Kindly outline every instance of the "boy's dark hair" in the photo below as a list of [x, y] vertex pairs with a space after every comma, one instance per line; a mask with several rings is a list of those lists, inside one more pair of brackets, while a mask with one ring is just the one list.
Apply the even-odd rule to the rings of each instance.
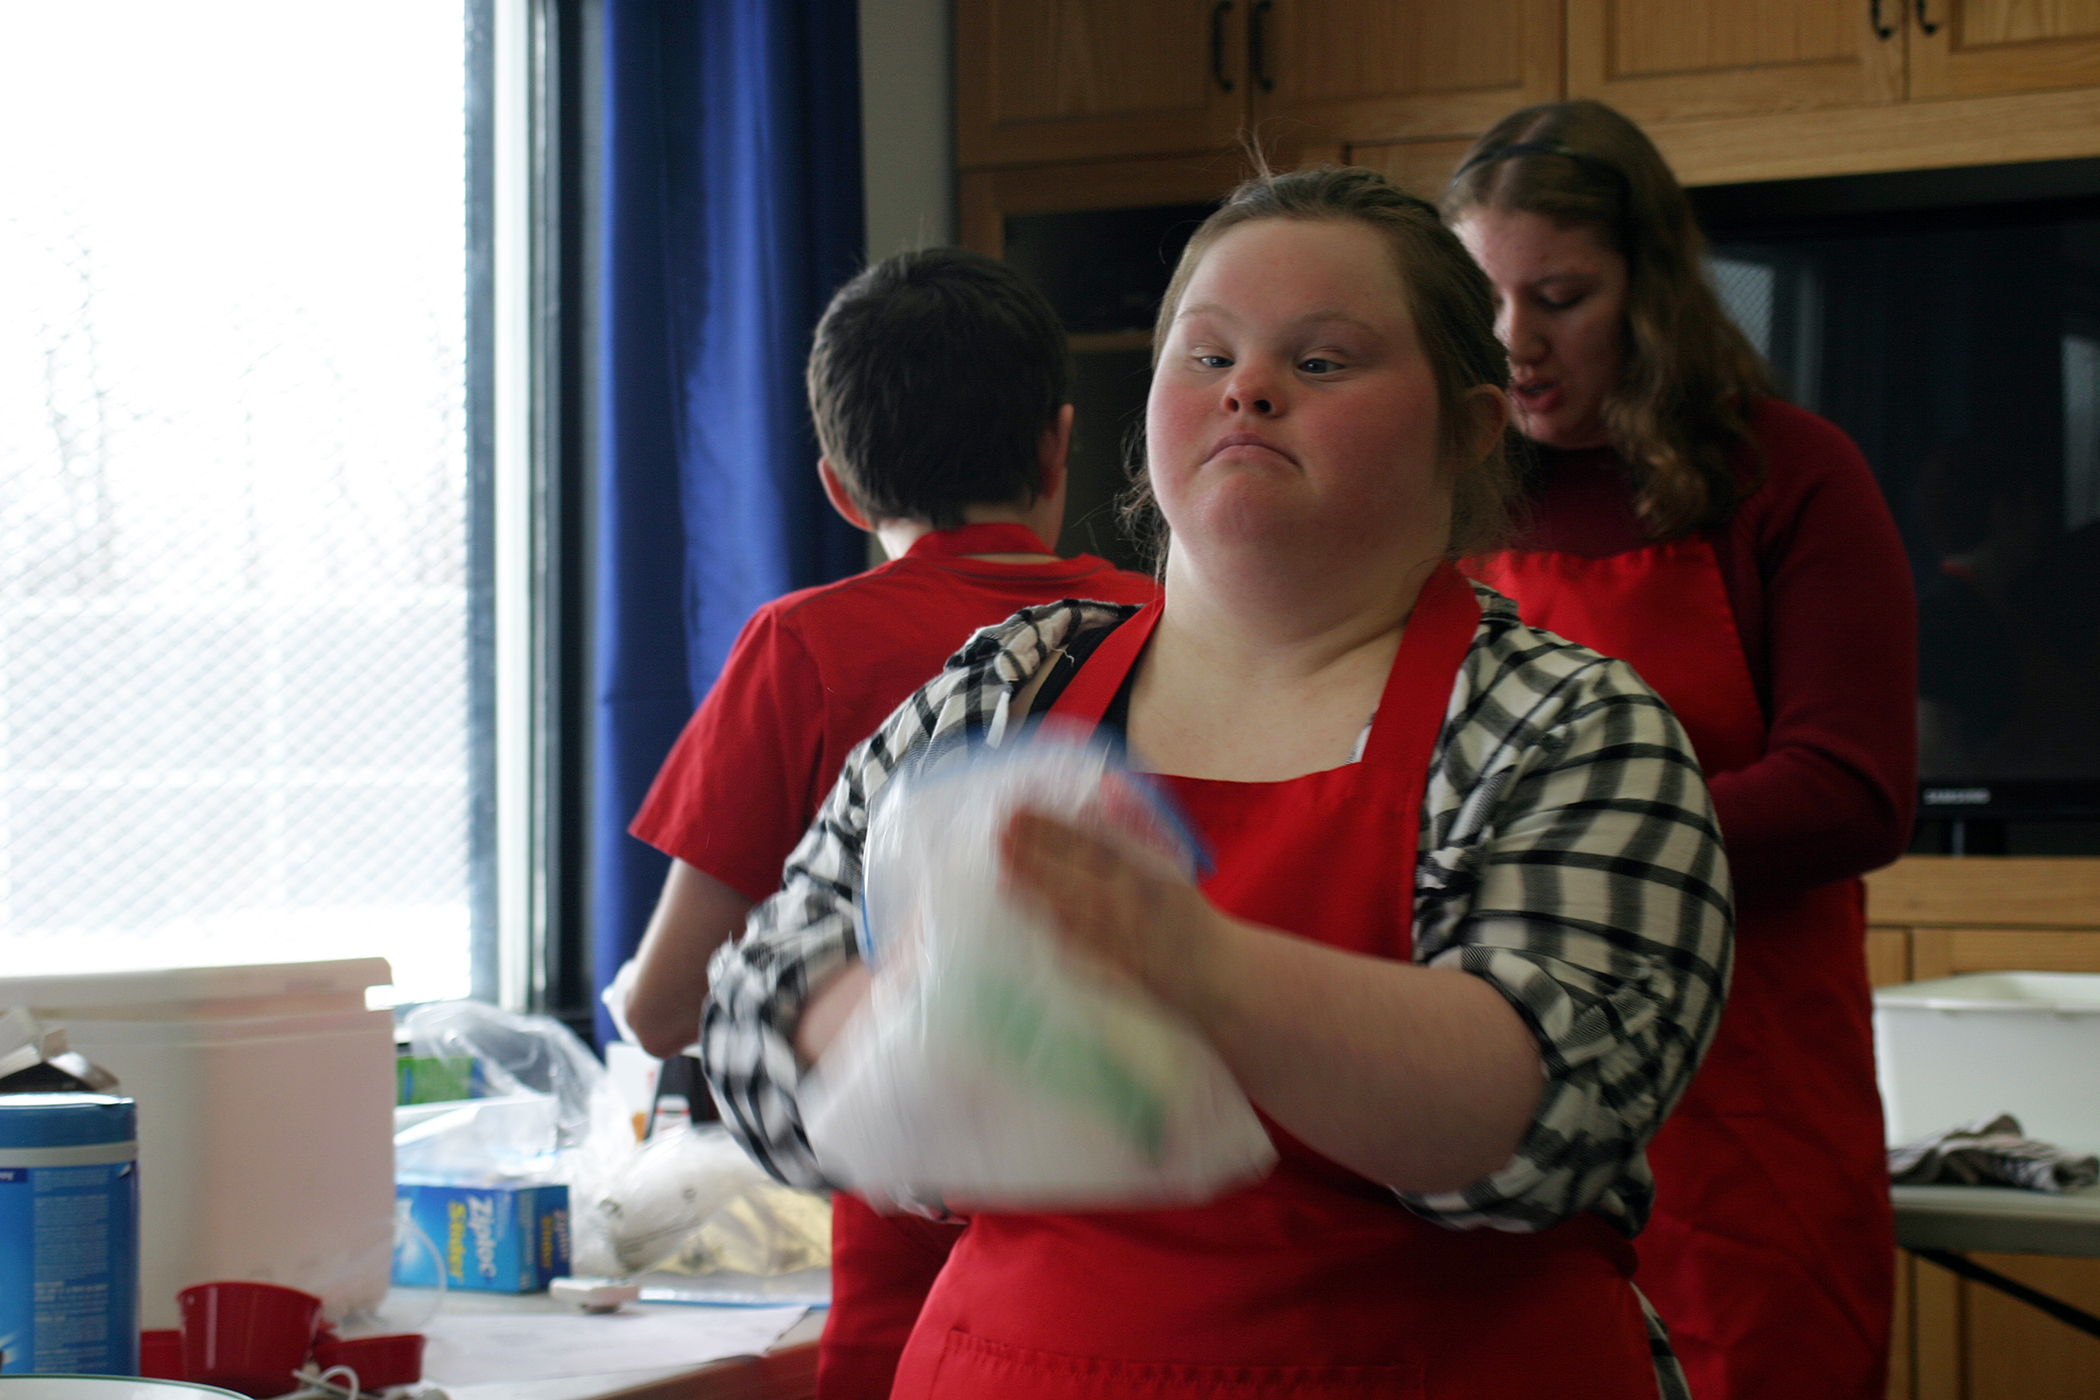
[[1034, 502], [1040, 492], [1040, 440], [1069, 396], [1070, 371], [1064, 330], [1051, 306], [1015, 270], [998, 260], [950, 247], [900, 253], [868, 267], [838, 290], [817, 326], [806, 378], [819, 442], [835, 473], [870, 520], [925, 519], [941, 530], [960, 526], [965, 505]]

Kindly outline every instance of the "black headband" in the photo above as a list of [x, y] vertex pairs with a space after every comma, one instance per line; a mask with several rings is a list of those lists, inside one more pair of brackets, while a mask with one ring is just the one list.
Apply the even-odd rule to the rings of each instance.
[[1561, 141], [1548, 139], [1518, 142], [1477, 152], [1462, 163], [1450, 179], [1453, 186], [1472, 169], [1508, 159], [1531, 156], [1561, 157], [1569, 160], [1593, 176], [1602, 175], [1616, 192], [1622, 223], [1629, 223], [1632, 210], [1632, 186], [1628, 175], [1610, 160], [1572, 148]]

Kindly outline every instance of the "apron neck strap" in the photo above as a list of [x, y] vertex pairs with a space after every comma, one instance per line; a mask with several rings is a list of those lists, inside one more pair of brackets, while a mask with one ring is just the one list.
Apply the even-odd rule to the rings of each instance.
[[1374, 719], [1363, 761], [1385, 764], [1426, 764], [1450, 703], [1452, 683], [1471, 646], [1482, 611], [1470, 584], [1449, 561], [1439, 561], [1421, 590], [1410, 613]]
[[[1386, 764], [1426, 762], [1448, 708], [1452, 682], [1471, 645], [1481, 615], [1479, 603], [1469, 584], [1448, 561], [1440, 561], [1423, 587], [1410, 614], [1374, 720], [1364, 761]], [[1050, 714], [1093, 728], [1100, 722], [1162, 616], [1163, 597], [1145, 606], [1102, 641], [1051, 707]]]
[[1092, 730], [1099, 724], [1134, 665], [1163, 613], [1164, 597], [1157, 597], [1113, 630], [1092, 652], [1051, 707], [1049, 714]]

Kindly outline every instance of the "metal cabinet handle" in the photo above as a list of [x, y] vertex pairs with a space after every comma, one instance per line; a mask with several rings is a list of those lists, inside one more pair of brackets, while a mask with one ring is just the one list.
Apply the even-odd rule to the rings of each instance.
[[1211, 62], [1212, 75], [1220, 90], [1230, 93], [1235, 89], [1235, 81], [1224, 72], [1224, 52], [1225, 42], [1224, 29], [1225, 17], [1233, 8], [1233, 0], [1219, 0], [1212, 8], [1210, 34]]
[[1274, 91], [1275, 83], [1267, 70], [1266, 33], [1265, 17], [1274, 8], [1273, 0], [1259, 0], [1252, 8], [1249, 46], [1250, 56], [1250, 67], [1256, 81], [1263, 91]]
[[1894, 36], [1897, 30], [1895, 25], [1883, 23], [1882, 0], [1869, 0], [1870, 8], [1870, 22], [1877, 37], [1884, 41]]
[[1922, 32], [1928, 36], [1936, 34], [1941, 26], [1929, 20], [1926, 9], [1926, 0], [1916, 0], [1916, 14]]

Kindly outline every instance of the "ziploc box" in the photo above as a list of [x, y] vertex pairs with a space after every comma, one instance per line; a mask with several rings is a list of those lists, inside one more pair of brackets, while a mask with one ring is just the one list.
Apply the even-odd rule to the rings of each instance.
[[[507, 1293], [543, 1291], [552, 1279], [570, 1272], [570, 1248], [567, 1186], [547, 1183], [466, 1185], [401, 1182], [396, 1185], [396, 1216], [413, 1221], [434, 1243], [444, 1262], [446, 1288]], [[396, 1250], [392, 1281], [406, 1287], [436, 1287], [437, 1281], [428, 1251], [413, 1247]]]

